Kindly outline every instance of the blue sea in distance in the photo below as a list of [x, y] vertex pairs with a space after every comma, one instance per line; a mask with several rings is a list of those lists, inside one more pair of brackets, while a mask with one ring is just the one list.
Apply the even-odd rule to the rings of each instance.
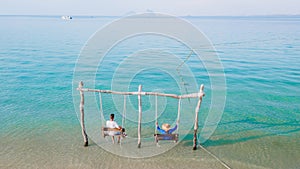
[[[209, 150], [223, 161], [234, 168], [299, 168], [300, 146], [300, 17], [294, 16], [262, 17], [186, 17], [182, 18], [194, 25], [208, 37], [215, 48], [224, 68], [227, 89], [225, 110], [217, 129], [210, 139], [202, 145]], [[78, 150], [86, 154], [97, 150], [90, 150], [82, 149], [82, 139], [79, 121], [75, 112], [73, 101], [72, 90], [73, 73], [80, 51], [90, 37], [100, 28], [119, 18], [115, 17], [75, 17], [70, 21], [61, 20], [59, 16], [0, 16], [0, 81], [2, 82], [0, 96], [1, 113], [0, 124], [0, 147], [1, 153], [0, 168], [85, 168], [95, 164], [86, 164], [84, 160], [72, 154], [79, 154]], [[165, 92], [174, 92], [177, 87], [168, 76], [163, 80], [147, 81], [147, 77], [162, 75], [156, 71], [142, 73], [136, 77], [143, 81], [146, 90], [153, 90], [169, 85]], [[202, 66], [198, 68], [191, 59], [192, 71], [198, 72], [197, 83], [204, 83], [206, 96], [203, 100], [200, 114], [206, 115], [209, 109], [211, 92], [209, 78]], [[97, 86], [106, 89], [110, 89], [110, 84], [111, 74], [109, 70], [115, 67], [114, 60], [104, 62], [105, 71], [100, 69], [96, 77]], [[126, 49], [134, 47], [132, 43], [120, 44], [122, 50], [111, 51], [112, 55], [126, 55]], [[188, 135], [183, 141], [183, 146], [190, 150], [192, 136]], [[135, 79], [134, 84], [128, 90], [135, 91], [139, 80]], [[111, 105], [104, 104], [104, 110], [115, 110]], [[176, 109], [176, 103], [171, 102], [170, 109]], [[188, 52], [182, 54], [182, 60], [190, 53]], [[205, 119], [200, 117], [200, 128]], [[77, 163], [76, 167], [70, 167], [71, 163]], [[151, 47], [151, 36], [149, 42], [147, 47]], [[152, 125], [146, 126], [150, 130]]]

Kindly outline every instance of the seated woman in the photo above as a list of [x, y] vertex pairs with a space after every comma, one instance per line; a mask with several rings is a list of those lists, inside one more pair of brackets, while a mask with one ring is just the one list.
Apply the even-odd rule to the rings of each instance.
[[178, 123], [178, 122], [177, 120], [175, 127], [171, 128], [170, 124], [166, 123], [165, 123], [162, 125], [162, 129], [160, 128], [157, 122], [156, 123], [157, 130], [162, 134], [172, 134], [172, 132], [173, 132], [177, 129]]

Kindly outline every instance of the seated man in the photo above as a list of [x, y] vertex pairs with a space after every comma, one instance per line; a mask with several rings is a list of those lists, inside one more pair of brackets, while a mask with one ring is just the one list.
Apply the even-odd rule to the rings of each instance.
[[115, 143], [114, 136], [117, 135], [118, 135], [118, 143], [120, 143], [120, 142], [122, 127], [117, 124], [118, 123], [114, 121], [114, 114], [110, 114], [110, 121], [109, 119], [106, 123], [106, 127], [118, 130], [119, 131], [108, 131], [108, 133], [112, 138], [112, 142]]

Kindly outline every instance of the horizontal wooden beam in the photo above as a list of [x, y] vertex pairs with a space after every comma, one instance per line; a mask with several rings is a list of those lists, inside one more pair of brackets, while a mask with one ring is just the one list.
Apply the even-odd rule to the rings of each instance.
[[77, 88], [77, 90], [84, 92], [94, 92], [107, 93], [111, 94], [126, 95], [148, 95], [161, 96], [170, 97], [178, 99], [193, 98], [198, 98], [204, 96], [205, 94], [204, 92], [196, 93], [187, 94], [181, 95], [171, 94], [155, 92], [124, 92], [108, 90], [93, 89], [85, 88]]

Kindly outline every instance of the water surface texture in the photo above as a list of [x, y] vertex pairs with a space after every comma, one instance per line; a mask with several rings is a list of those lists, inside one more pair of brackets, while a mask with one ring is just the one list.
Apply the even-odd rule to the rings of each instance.
[[[0, 168], [108, 168], [112, 166], [119, 168], [125, 165], [129, 168], [194, 168], [225, 168], [222, 164], [202, 149], [192, 152], [192, 135], [188, 134], [175, 148], [161, 155], [140, 160], [132, 159], [116, 156], [98, 147], [91, 139], [90, 147], [84, 148], [81, 133], [80, 124], [74, 109], [72, 91], [73, 71], [81, 49], [92, 34], [100, 28], [117, 18], [109, 17], [98, 17], [94, 18], [78, 17], [68, 21], [61, 20], [60, 17], [0, 16], [0, 81], [2, 82], [0, 96], [1, 113], [0, 124]], [[186, 17], [185, 19], [193, 24], [209, 38], [222, 62], [226, 78], [227, 91], [225, 111], [217, 129], [211, 138], [202, 145], [232, 168], [299, 168], [300, 146], [300, 17]], [[141, 45], [145, 48], [156, 47], [154, 41], [159, 39], [166, 42], [173, 51], [184, 59], [191, 53], [178, 44], [174, 43], [169, 43], [167, 38], [149, 36], [143, 37], [137, 37], [122, 43], [107, 55], [114, 55], [103, 61], [104, 66], [99, 69], [96, 75], [97, 88], [111, 89], [112, 70], [116, 70], [116, 63], [133, 50]], [[170, 93], [174, 93], [178, 87], [171, 77], [164, 72], [152, 69], [138, 73], [127, 90], [134, 91], [142, 78], [146, 84], [144, 89], [149, 91], [158, 90]], [[192, 55], [188, 63], [191, 67], [191, 71], [198, 73], [196, 80], [198, 84], [202, 83], [206, 86], [205, 91], [208, 95], [204, 98], [200, 113], [199, 125], [202, 126], [210, 106], [210, 97], [211, 91], [209, 77], [202, 64]], [[149, 117], [149, 123], [145, 124], [143, 131], [150, 136], [153, 130], [153, 116]], [[103, 95], [108, 99], [103, 103], [105, 112], [118, 111], [110, 102], [109, 97]], [[176, 111], [177, 102], [169, 100], [166, 111]], [[172, 115], [162, 114], [159, 122], [168, 121], [177, 117]], [[181, 124], [183, 130], [188, 130], [191, 125], [184, 121]], [[130, 127], [129, 121], [129, 131], [135, 132], [134, 124]], [[145, 97], [145, 103], [154, 98]], [[145, 110], [150, 109], [149, 105], [145, 104]], [[133, 104], [135, 98], [129, 97]], [[116, 119], [121, 124], [120, 117]], [[154, 152], [157, 147], [153, 144]], [[109, 161], [116, 161], [113, 165]], [[125, 141], [122, 146], [127, 146]]]

